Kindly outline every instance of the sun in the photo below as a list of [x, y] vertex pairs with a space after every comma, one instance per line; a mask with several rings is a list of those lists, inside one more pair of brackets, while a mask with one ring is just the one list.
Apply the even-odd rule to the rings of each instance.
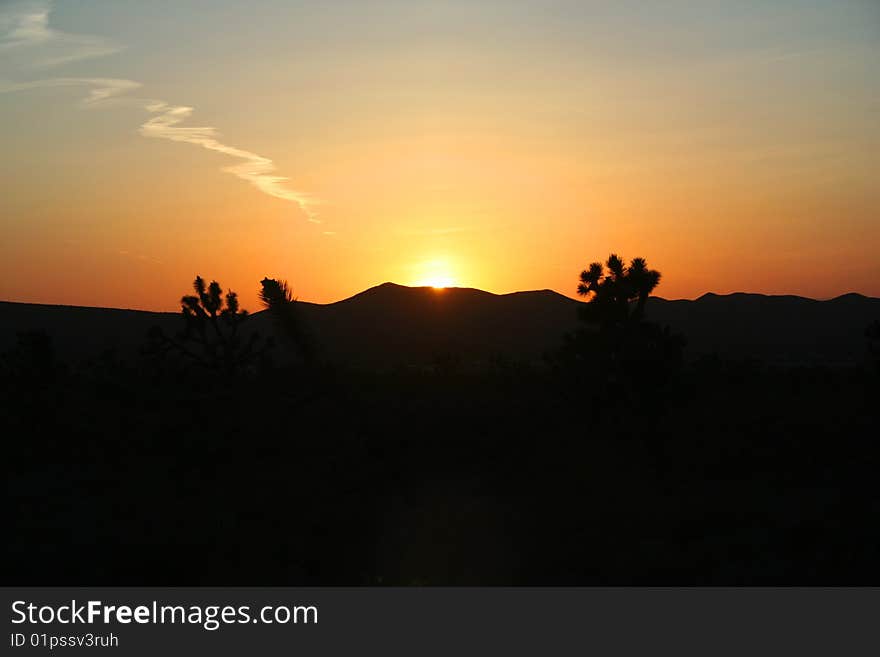
[[449, 287], [453, 287], [455, 284], [455, 280], [450, 276], [444, 276], [439, 276], [433, 277], [424, 280], [419, 283], [419, 286], [426, 287], [432, 287], [436, 289], [443, 289]]
[[417, 266], [417, 275], [412, 285], [418, 287], [431, 287], [438, 290], [457, 286], [457, 280], [448, 261], [441, 259], [437, 259], [424, 262]]

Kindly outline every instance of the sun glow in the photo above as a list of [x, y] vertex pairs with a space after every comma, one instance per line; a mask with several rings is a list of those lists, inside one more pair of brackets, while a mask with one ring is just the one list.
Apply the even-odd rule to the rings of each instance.
[[425, 280], [419, 283], [419, 286], [428, 286], [437, 289], [441, 289], [455, 286], [455, 282], [453, 278], [446, 276], [440, 276], [429, 280]]
[[431, 287], [437, 289], [442, 289], [450, 287], [455, 287], [458, 283], [447, 260], [438, 259], [420, 263], [416, 268], [417, 275], [411, 285], [419, 287]]

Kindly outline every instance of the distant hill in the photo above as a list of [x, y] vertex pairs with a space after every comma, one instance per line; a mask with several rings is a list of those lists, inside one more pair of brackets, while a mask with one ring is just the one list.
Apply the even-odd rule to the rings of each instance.
[[[498, 295], [470, 288], [415, 288], [386, 283], [330, 305], [300, 303], [303, 315], [327, 357], [338, 362], [367, 367], [420, 366], [443, 362], [484, 363], [497, 355], [520, 360], [538, 360], [544, 351], [558, 345], [565, 333], [578, 327], [577, 301], [549, 290], [532, 291]], [[880, 300], [852, 293], [825, 302], [794, 296], [772, 296], [739, 293], [727, 295], [707, 294], [695, 300], [649, 299], [647, 316], [688, 337], [687, 357], [713, 353], [732, 358], [753, 358], [772, 362], [842, 364], [857, 362], [865, 356], [864, 328], [880, 315]], [[84, 360], [109, 350], [126, 359], [135, 356], [150, 326], [158, 324], [173, 333], [182, 321], [177, 314], [124, 310], [0, 302], [0, 351], [14, 344], [17, 330], [42, 329], [51, 335], [60, 355], [72, 361]], [[272, 328], [266, 313], [255, 313], [249, 321], [252, 329], [271, 334]]]
[[155, 325], [173, 330], [182, 321], [177, 313], [169, 313], [103, 308], [6, 302], [0, 302], [0, 351], [4, 351], [14, 345], [18, 331], [42, 330], [52, 337], [54, 347], [60, 357], [77, 362], [96, 357], [111, 351], [124, 358], [129, 358], [137, 354], [150, 328]]
[[788, 295], [782, 296], [739, 293], [720, 295], [708, 293], [695, 300], [668, 301], [658, 298], [650, 298], [646, 312], [652, 320], [668, 325], [685, 334], [688, 340], [687, 353], [692, 358], [704, 354], [717, 353], [729, 358], [762, 360], [766, 362], [797, 364], [845, 364], [857, 362], [864, 358], [866, 349], [865, 330], [870, 322], [880, 317], [880, 299], [852, 293], [823, 301]]

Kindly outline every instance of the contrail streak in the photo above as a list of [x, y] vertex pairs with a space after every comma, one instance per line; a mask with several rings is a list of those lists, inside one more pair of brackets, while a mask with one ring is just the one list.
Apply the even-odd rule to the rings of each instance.
[[309, 205], [315, 202], [309, 195], [286, 186], [290, 178], [272, 175], [276, 168], [272, 160], [252, 152], [222, 143], [216, 138], [217, 134], [214, 127], [190, 127], [177, 125], [188, 119], [194, 110], [190, 107], [170, 105], [162, 101], [157, 101], [146, 105], [147, 110], [158, 115], [141, 125], [140, 133], [145, 136], [192, 144], [236, 158], [243, 160], [240, 164], [225, 167], [223, 171], [229, 172], [250, 183], [265, 194], [296, 203], [312, 223], [321, 223]]

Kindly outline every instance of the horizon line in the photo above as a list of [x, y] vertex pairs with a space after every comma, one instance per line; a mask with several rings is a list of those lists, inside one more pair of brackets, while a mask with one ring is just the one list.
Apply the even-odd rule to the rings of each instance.
[[[577, 303], [587, 303], [587, 302], [549, 288], [539, 288], [498, 293], [473, 287], [461, 286], [449, 286], [439, 287], [401, 284], [390, 281], [385, 281], [335, 301], [320, 303], [297, 298], [296, 302], [317, 306], [329, 306], [348, 301], [376, 289], [388, 286], [417, 290], [430, 290], [439, 294], [449, 290], [475, 291], [498, 297], [520, 294], [547, 292], [553, 293]], [[856, 296], [868, 299], [880, 300], [880, 297], [875, 297], [856, 291], [845, 292], [829, 297], [818, 298], [788, 293], [771, 293], [738, 291], [721, 293], [709, 291], [692, 298], [682, 297], [673, 299], [651, 294], [650, 299], [668, 302], [694, 302], [710, 296], [725, 297], [743, 295], [772, 298], [777, 297], [785, 297], [801, 299], [808, 301], [821, 302], [833, 301], [848, 296]], [[65, 308], [74, 308], [100, 310], [110, 310], [167, 314], [177, 314], [180, 310], [145, 308], [123, 307], [28, 301], [9, 299], [0, 299], [0, 303]], [[263, 312], [262, 308], [251, 313]]]

